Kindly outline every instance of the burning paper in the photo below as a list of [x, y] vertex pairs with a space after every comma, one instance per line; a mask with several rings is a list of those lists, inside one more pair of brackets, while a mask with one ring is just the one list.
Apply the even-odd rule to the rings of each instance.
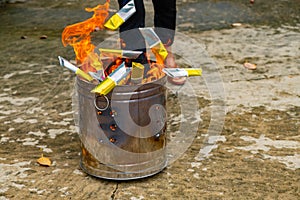
[[158, 36], [152, 28], [139, 28], [140, 31], [145, 39], [151, 50], [155, 56], [158, 64], [163, 64], [168, 54], [168, 53], [163, 44]]
[[86, 57], [88, 58], [84, 60], [83, 65], [88, 65], [94, 68], [96, 71], [103, 70], [103, 62], [102, 64], [101, 60], [96, 53], [92, 52]]
[[94, 88], [91, 92], [96, 93], [97, 93], [100, 95], [106, 95], [116, 86], [125, 78], [126, 78], [129, 73], [130, 73], [130, 69], [125, 67], [125, 63], [124, 61], [121, 65], [110, 74], [106, 77], [106, 79]]
[[197, 76], [201, 76], [202, 74], [202, 70], [198, 68], [163, 68], [165, 69], [161, 70], [169, 76], [173, 78], [178, 77], [182, 77]]
[[130, 0], [129, 2], [116, 13], [104, 24], [105, 27], [111, 30], [115, 30], [119, 28], [122, 24], [136, 12], [135, 3], [134, 5], [134, 0]]
[[[104, 29], [104, 24], [106, 19], [109, 15], [108, 11], [109, 7], [109, 0], [106, 0], [106, 3], [102, 5], [99, 5], [93, 8], [86, 8], [85, 10], [88, 12], [94, 12], [92, 17], [82, 22], [67, 26], [64, 30], [62, 34], [62, 42], [64, 46], [69, 45], [73, 47], [76, 55], [76, 59], [77, 63], [87, 63], [86, 59], [90, 59], [88, 57], [93, 51], [95, 47], [91, 41], [91, 33], [98, 29]], [[84, 71], [91, 71], [86, 67], [90, 67], [86, 64], [80, 68]], [[98, 69], [99, 68], [98, 63], [93, 63], [97, 65], [91, 67]]]
[[165, 75], [162, 71], [162, 70], [164, 67], [164, 65], [162, 64], [157, 63], [153, 62], [150, 66], [150, 70], [147, 72], [146, 77], [147, 78], [143, 79], [142, 83], [146, 83], [157, 80], [165, 76]]
[[86, 80], [88, 81], [92, 81], [93, 79], [90, 75], [86, 73], [79, 68], [72, 64], [68, 61], [60, 56], [58, 56], [59, 61], [61, 66], [64, 67], [65, 67], [72, 71], [76, 74], [80, 76]]
[[[150, 57], [148, 60], [147, 70], [143, 70], [143, 66], [135, 66], [131, 72], [130, 68], [126, 69], [122, 80], [118, 83], [118, 79], [113, 79], [117, 74], [111, 73], [118, 68], [126, 58], [126, 63], [131, 63], [130, 59], [137, 59], [144, 52], [142, 51], [97, 48], [92, 44], [91, 33], [97, 30], [103, 30], [109, 23], [107, 20], [110, 0], [106, 0], [106, 3], [93, 8], [86, 8], [86, 11], [90, 12], [94, 12], [94, 15], [89, 19], [66, 27], [62, 34], [62, 41], [64, 46], [69, 45], [73, 47], [76, 55], [76, 60], [78, 67], [70, 63], [66, 60], [60, 57], [59, 57], [61, 65], [68, 68], [80, 76], [89, 81], [96, 80], [103, 84], [93, 91], [100, 93], [105, 93], [110, 90], [110, 85], [124, 84], [139, 84], [142, 76], [142, 83], [150, 82], [161, 78], [166, 75], [161, 71], [164, 67], [164, 61], [168, 54], [168, 53], [158, 36], [152, 28], [145, 28], [140, 30], [150, 47], [156, 58], [156, 62], [150, 62]], [[125, 21], [136, 11], [133, 0], [130, 0], [116, 15]], [[129, 82], [130, 78], [132, 78], [132, 82]], [[114, 81], [114, 84], [112, 84], [110, 80]]]
[[100, 54], [105, 56], [106, 55], [114, 55], [118, 57], [132, 59], [136, 59], [139, 55], [143, 53], [143, 51], [139, 51], [125, 50], [111, 49], [107, 49], [99, 48]]
[[97, 81], [102, 82], [104, 80], [103, 71], [104, 70], [100, 70], [96, 72], [88, 72], [88, 74], [96, 80], [99, 80]]
[[137, 84], [141, 83], [144, 77], [144, 66], [140, 63], [132, 62], [132, 66], [131, 79], [131, 83], [136, 84]]

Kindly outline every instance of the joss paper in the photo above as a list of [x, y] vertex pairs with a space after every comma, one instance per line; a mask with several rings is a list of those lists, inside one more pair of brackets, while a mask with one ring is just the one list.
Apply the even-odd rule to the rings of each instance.
[[141, 83], [144, 76], [144, 68], [145, 68], [141, 63], [133, 62], [132, 63], [131, 81], [133, 84], [137, 84]]
[[125, 62], [122, 63], [122, 64], [109, 75], [99, 84], [90, 92], [97, 93], [100, 95], [106, 95], [115, 87], [127, 76], [130, 71], [130, 69], [127, 69], [125, 65]]
[[74, 65], [67, 60], [60, 56], [58, 56], [59, 61], [61, 66], [64, 67], [65, 67], [72, 71], [76, 74], [80, 76], [88, 81], [92, 81], [93, 79], [90, 75], [86, 73], [79, 68]]
[[135, 3], [134, 5], [134, 0], [130, 0], [129, 2], [116, 13], [104, 24], [105, 27], [111, 30], [115, 30], [119, 28], [122, 24], [136, 12]]
[[139, 29], [141, 33], [145, 39], [147, 43], [151, 49], [151, 50], [156, 57], [157, 61], [158, 62], [162, 64], [163, 62], [166, 58], [168, 54], [168, 53], [163, 44], [158, 36], [152, 28], [141, 28]]
[[163, 71], [165, 73], [169, 76], [173, 78], [180, 77], [198, 76], [200, 76], [202, 75], [202, 70], [198, 68], [164, 68]]
[[139, 55], [143, 53], [142, 51], [137, 51], [127, 50], [111, 49], [107, 49], [99, 48], [100, 54], [103, 53], [101, 54], [105, 54], [107, 53], [115, 55], [119, 57], [131, 59], [136, 59]]

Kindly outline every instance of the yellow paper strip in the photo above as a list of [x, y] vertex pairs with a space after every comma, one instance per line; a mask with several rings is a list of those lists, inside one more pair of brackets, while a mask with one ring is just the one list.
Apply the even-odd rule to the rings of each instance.
[[94, 93], [98, 93], [100, 95], [106, 95], [116, 86], [116, 82], [114, 81], [109, 77], [106, 78], [106, 79], [94, 88], [91, 92]]
[[131, 80], [131, 81], [133, 84], [137, 84], [141, 83], [143, 78], [144, 78], [144, 70], [145, 66], [140, 63], [134, 62], [132, 62]]
[[166, 58], [168, 54], [168, 53], [166, 49], [162, 43], [163, 42], [159, 42], [158, 44], [151, 48], [152, 51], [156, 58], [157, 62], [157, 63], [162, 64], [164, 63], [164, 61]]
[[118, 54], [122, 55], [122, 51], [124, 50], [114, 49], [107, 49], [99, 48], [100, 54], [101, 52], [110, 53]]
[[88, 59], [90, 63], [91, 66], [98, 71], [103, 69], [103, 65], [101, 61], [99, 59], [97, 55], [98, 54], [96, 54], [92, 52], [92, 54], [91, 52], [88, 56]]
[[188, 76], [201, 76], [202, 74], [202, 70], [200, 69], [194, 68], [190, 68], [192, 69], [184, 69], [188, 72]]
[[77, 69], [75, 73], [85, 79], [89, 81], [92, 81], [94, 79], [92, 77], [80, 69]]
[[118, 29], [125, 21], [117, 14], [117, 13], [113, 15], [104, 25], [104, 27], [106, 27], [108, 29], [113, 30], [113, 31]]

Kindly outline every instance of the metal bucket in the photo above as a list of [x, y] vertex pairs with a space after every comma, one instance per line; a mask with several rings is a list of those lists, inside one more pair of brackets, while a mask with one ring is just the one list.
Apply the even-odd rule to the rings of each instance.
[[89, 83], [77, 78], [75, 85], [75, 94], [73, 100], [77, 106], [75, 114], [75, 121], [78, 126], [82, 152], [80, 166], [87, 173], [94, 176], [107, 179], [122, 180], [136, 179], [150, 176], [159, 172], [165, 168], [167, 163], [166, 154], [166, 91], [165, 87], [166, 77], [150, 83], [136, 86], [116, 86], [113, 91], [106, 96], [98, 96], [90, 92], [96, 85]]

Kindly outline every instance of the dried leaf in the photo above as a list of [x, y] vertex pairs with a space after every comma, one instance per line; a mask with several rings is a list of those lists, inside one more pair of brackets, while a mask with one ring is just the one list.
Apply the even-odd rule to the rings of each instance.
[[42, 156], [37, 160], [37, 164], [38, 163], [43, 166], [51, 166], [51, 160], [48, 158], [43, 156], [43, 153]]
[[258, 67], [256, 65], [248, 62], [245, 62], [243, 65], [244, 67], [250, 70], [254, 70]]

